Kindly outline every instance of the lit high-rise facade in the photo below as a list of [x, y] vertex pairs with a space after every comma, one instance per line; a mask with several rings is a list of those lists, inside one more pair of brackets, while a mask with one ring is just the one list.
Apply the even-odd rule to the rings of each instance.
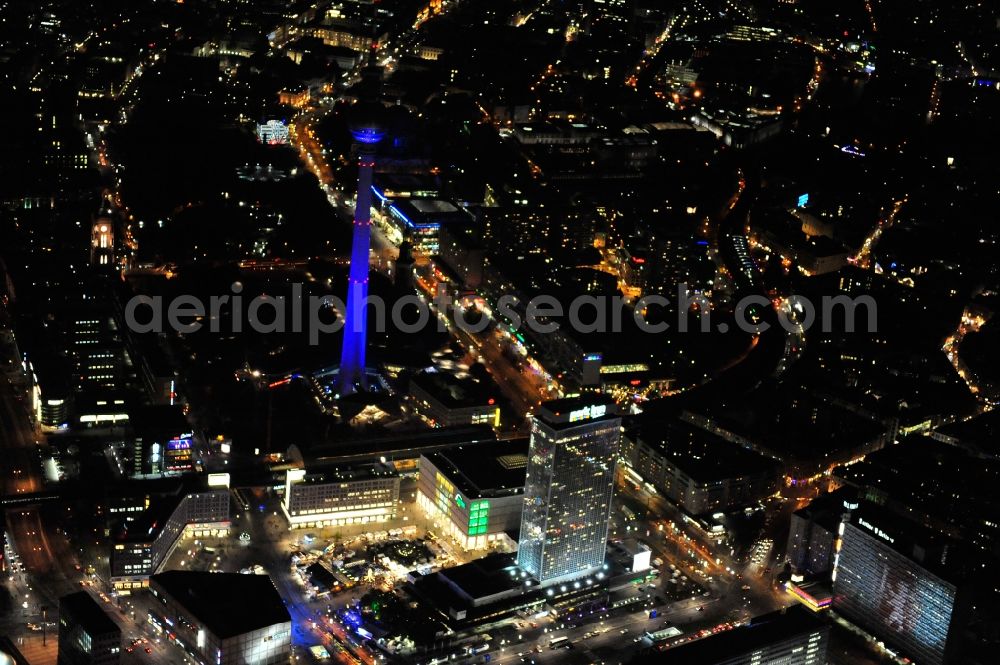
[[954, 631], [960, 623], [955, 616], [962, 614], [956, 601], [959, 591], [956, 585], [938, 576], [953, 567], [948, 559], [950, 548], [937, 543], [918, 526], [873, 506], [863, 505], [861, 510], [853, 513], [849, 521], [843, 522], [840, 549], [836, 556], [834, 583], [834, 607], [837, 612], [871, 632], [919, 663], [938, 665], [948, 661], [956, 646]]
[[555, 400], [542, 404], [533, 420], [518, 552], [518, 565], [544, 586], [586, 575], [599, 569], [604, 563], [613, 489], [615, 464], [621, 436], [621, 419], [614, 414], [614, 404], [600, 397]]

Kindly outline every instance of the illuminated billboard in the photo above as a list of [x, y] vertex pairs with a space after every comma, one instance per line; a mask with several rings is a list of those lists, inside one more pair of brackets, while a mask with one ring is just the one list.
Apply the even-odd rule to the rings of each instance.
[[230, 484], [230, 474], [226, 473], [212, 473], [208, 475], [208, 487], [223, 487], [228, 488]]
[[289, 130], [287, 125], [282, 121], [272, 119], [263, 124], [257, 124], [257, 134], [260, 141], [265, 144], [270, 145], [286, 145], [289, 141]]
[[193, 469], [192, 443], [192, 439], [187, 437], [178, 437], [171, 440], [167, 441], [164, 456], [164, 466], [167, 471], [185, 471]]

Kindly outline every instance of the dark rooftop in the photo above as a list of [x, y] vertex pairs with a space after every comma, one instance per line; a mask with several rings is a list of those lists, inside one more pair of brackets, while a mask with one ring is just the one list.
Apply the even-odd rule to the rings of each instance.
[[712, 665], [736, 656], [750, 653], [769, 645], [823, 629], [827, 624], [812, 612], [799, 604], [788, 608], [754, 618], [749, 625], [743, 626], [670, 649], [668, 654], [657, 652], [634, 659], [632, 663], [654, 663], [668, 662], [672, 665]]
[[330, 483], [344, 481], [366, 480], [380, 478], [390, 478], [399, 475], [389, 466], [376, 462], [374, 463], [356, 463], [319, 466], [308, 470], [303, 482], [308, 483]]
[[181, 406], [158, 405], [156, 406], [147, 406], [133, 407], [129, 409], [129, 421], [131, 426], [137, 434], [144, 436], [174, 436], [191, 432], [192, 428], [185, 417]]
[[609, 397], [597, 395], [570, 397], [553, 400], [542, 403], [537, 412], [538, 418], [547, 424], [557, 428], [577, 426], [585, 422], [609, 418], [617, 416], [616, 405]]
[[217, 637], [224, 639], [277, 624], [291, 622], [290, 616], [270, 577], [235, 573], [217, 573], [186, 571], [168, 571], [150, 577], [151, 586], [161, 588], [180, 604]]
[[957, 586], [974, 579], [979, 583], [990, 584], [995, 583], [995, 566], [992, 558], [927, 526], [901, 516], [897, 511], [863, 500], [857, 509], [852, 511], [849, 523], [859, 531], [870, 537], [883, 543], [931, 573]]
[[116, 632], [120, 633], [120, 628], [104, 611], [88, 592], [80, 591], [60, 598], [60, 613], [69, 613], [87, 633], [93, 636]]
[[392, 433], [381, 437], [371, 436], [363, 439], [358, 437], [309, 446], [303, 450], [294, 444], [288, 451], [293, 460], [304, 460], [308, 468], [312, 464], [339, 463], [347, 461], [372, 461], [381, 457], [410, 458], [418, 457], [420, 453], [434, 452], [472, 443], [487, 441], [496, 441], [496, 432], [488, 425], [465, 426], [429, 429]]
[[666, 423], [656, 428], [655, 432], [641, 433], [639, 439], [657, 449], [675, 465], [696, 481], [707, 482], [751, 475], [772, 471], [777, 474], [781, 464], [774, 459], [740, 446], [697, 426], [679, 420]]
[[527, 466], [527, 455], [529, 444], [527, 437], [480, 444], [463, 446], [444, 451], [426, 455], [428, 459], [460, 489], [465, 496], [473, 498], [480, 498], [505, 494], [511, 494], [523, 491]]
[[983, 492], [980, 488], [997, 486], [1000, 481], [1000, 461], [970, 454], [963, 447], [944, 443], [927, 436], [908, 438], [899, 444], [886, 447], [866, 456], [864, 460], [854, 464], [836, 467], [832, 475], [861, 494], [873, 493], [883, 498], [890, 507], [915, 517], [945, 533], [951, 533], [986, 549], [992, 549], [1000, 539], [1000, 532], [992, 525], [1000, 523], [1000, 499], [995, 492]]
[[411, 382], [427, 393], [447, 408], [461, 408], [481, 406], [485, 406], [495, 403], [498, 391], [491, 390], [490, 386], [470, 378], [462, 379], [446, 372], [432, 372], [424, 371], [413, 375]]
[[521, 587], [521, 579], [511, 575], [512, 562], [509, 556], [501, 554], [482, 558], [463, 565], [457, 566], [440, 572], [439, 575], [456, 591], [472, 600], [491, 596], [515, 590]]
[[949, 442], [953, 442], [978, 456], [995, 458], [1000, 457], [1000, 447], [997, 443], [1000, 439], [1000, 411], [991, 411], [968, 420], [953, 423], [942, 427], [937, 430], [941, 437]]

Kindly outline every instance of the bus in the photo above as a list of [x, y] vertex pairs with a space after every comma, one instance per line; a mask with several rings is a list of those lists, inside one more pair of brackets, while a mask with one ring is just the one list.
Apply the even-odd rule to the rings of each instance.
[[557, 649], [567, 644], [568, 644], [568, 639], [565, 635], [560, 637], [553, 638], [550, 642], [549, 649]]

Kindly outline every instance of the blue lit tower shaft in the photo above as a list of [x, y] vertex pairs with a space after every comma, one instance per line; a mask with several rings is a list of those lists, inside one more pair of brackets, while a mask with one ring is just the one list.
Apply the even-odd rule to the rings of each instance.
[[369, 282], [369, 258], [371, 231], [371, 190], [375, 153], [374, 147], [380, 137], [377, 133], [355, 131], [354, 135], [359, 147], [359, 172], [357, 198], [353, 224], [353, 236], [341, 360], [339, 373], [341, 394], [348, 394], [361, 390], [367, 390], [366, 359], [366, 347], [367, 317], [366, 306]]

